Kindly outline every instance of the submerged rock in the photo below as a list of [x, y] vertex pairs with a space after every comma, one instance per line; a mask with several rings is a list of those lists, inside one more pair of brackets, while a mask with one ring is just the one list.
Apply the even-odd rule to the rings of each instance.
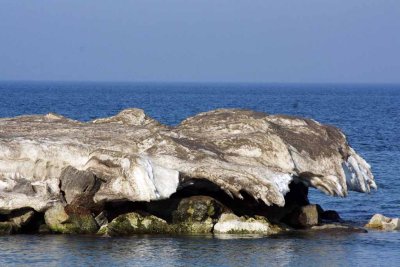
[[385, 230], [389, 231], [396, 230], [400, 230], [400, 222], [399, 218], [390, 218], [385, 216], [381, 214], [375, 214], [365, 226], [365, 227], [373, 229]]
[[326, 210], [321, 212], [320, 217], [322, 221], [335, 222], [339, 222], [343, 221], [338, 213], [339, 212], [337, 212], [333, 210]]
[[321, 224], [323, 225], [313, 226], [309, 229], [319, 232], [330, 233], [337, 234], [344, 233], [342, 234], [351, 233], [367, 233], [367, 230], [363, 229], [365, 228], [350, 226], [352, 225], [338, 224]]

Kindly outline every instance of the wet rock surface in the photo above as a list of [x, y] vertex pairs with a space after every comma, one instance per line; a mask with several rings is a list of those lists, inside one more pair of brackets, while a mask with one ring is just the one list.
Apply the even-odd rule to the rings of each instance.
[[314, 226], [310, 228], [312, 231], [321, 232], [332, 234], [337, 234], [356, 233], [367, 233], [367, 230], [363, 228], [345, 224], [338, 224], [332, 223], [334, 224], [325, 224]]

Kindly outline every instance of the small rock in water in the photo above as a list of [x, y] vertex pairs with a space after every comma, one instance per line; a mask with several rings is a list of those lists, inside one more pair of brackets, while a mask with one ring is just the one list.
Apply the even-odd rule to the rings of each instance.
[[320, 231], [322, 232], [329, 233], [331, 232], [335, 234], [342, 233], [367, 233], [367, 230], [363, 229], [365, 228], [356, 227], [348, 225], [336, 224], [322, 224], [324, 225], [320, 225], [311, 227], [311, 230]]
[[385, 230], [389, 231], [396, 230], [400, 230], [400, 222], [399, 218], [390, 218], [385, 216], [381, 214], [375, 214], [365, 226], [365, 227], [375, 229]]
[[395, 218], [393, 219], [392, 219], [388, 222], [382, 222], [382, 229], [385, 230], [400, 230], [400, 223], [399, 218]]

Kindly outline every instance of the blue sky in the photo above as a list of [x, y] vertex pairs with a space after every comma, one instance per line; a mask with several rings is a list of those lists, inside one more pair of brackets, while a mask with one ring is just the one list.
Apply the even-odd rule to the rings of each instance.
[[0, 0], [0, 80], [54, 80], [125, 81], [177, 81], [278, 82], [400, 83], [400, 1], [396, 0], [340, 0], [330, 1], [326, 0], [280, 1], [196, 0], [93, 1], [29, 0]]

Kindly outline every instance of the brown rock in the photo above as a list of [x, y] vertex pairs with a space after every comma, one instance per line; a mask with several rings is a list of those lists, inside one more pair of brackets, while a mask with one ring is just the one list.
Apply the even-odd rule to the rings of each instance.
[[321, 209], [319, 205], [311, 204], [309, 205], [303, 206], [296, 209], [293, 213], [289, 215], [288, 222], [291, 226], [302, 228], [314, 226], [318, 224], [319, 222], [319, 213]]

